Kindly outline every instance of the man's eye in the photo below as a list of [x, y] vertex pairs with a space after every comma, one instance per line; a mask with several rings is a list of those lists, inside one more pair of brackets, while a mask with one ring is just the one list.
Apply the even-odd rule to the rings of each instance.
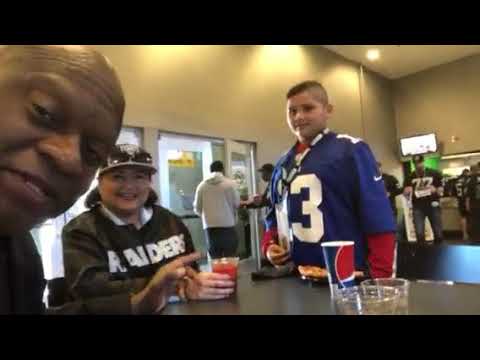
[[47, 126], [52, 127], [55, 125], [55, 120], [56, 120], [52, 113], [42, 106], [35, 103], [32, 104], [36, 117], [36, 118], [40, 120], [42, 124]]
[[103, 159], [95, 150], [91, 149], [87, 149], [86, 152], [85, 160], [88, 165], [97, 167], [101, 165], [103, 161]]
[[97, 146], [92, 145], [89, 140], [84, 144], [83, 157], [85, 162], [88, 166], [95, 167], [99, 167], [105, 161], [105, 157], [103, 151]]

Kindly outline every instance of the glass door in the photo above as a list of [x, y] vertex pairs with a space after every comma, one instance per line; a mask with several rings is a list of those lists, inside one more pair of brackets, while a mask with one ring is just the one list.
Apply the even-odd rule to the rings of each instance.
[[[255, 154], [255, 144], [230, 140], [226, 140], [226, 151], [227, 155], [226, 168], [227, 176], [231, 178], [237, 182], [241, 200], [247, 200], [252, 194], [256, 194], [255, 163], [254, 152]], [[238, 220], [236, 228], [240, 240], [239, 249], [239, 255], [242, 259], [251, 257], [252, 255], [256, 259], [260, 259], [259, 255], [258, 246], [259, 242], [258, 237], [258, 211], [241, 208], [238, 212]]]
[[211, 139], [167, 133], [160, 133], [158, 143], [159, 175], [160, 201], [161, 205], [178, 215], [190, 231], [195, 248], [203, 253], [207, 253], [207, 245], [203, 229], [201, 218], [194, 213], [193, 204], [196, 189], [202, 180], [210, 174], [210, 166], [212, 162], [217, 160], [224, 161], [224, 145], [222, 140]]

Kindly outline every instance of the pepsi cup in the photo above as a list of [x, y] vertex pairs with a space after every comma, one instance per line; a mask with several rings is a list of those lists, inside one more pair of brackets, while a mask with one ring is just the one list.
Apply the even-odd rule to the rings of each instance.
[[354, 263], [354, 242], [350, 241], [332, 241], [330, 242], [325, 242], [321, 244], [327, 269], [332, 297], [336, 295], [336, 289], [355, 286]]

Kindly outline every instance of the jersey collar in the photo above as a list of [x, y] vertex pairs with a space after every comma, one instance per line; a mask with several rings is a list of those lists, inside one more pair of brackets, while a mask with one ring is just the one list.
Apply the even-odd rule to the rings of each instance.
[[330, 132], [329, 128], [326, 128], [318, 134], [312, 141], [310, 144], [310, 147], [312, 147], [316, 145], [324, 136]]
[[[100, 208], [103, 215], [112, 221], [115, 225], [119, 226], [123, 226], [130, 225], [121, 219], [108, 209], [107, 209], [102, 203]], [[151, 220], [151, 219], [153, 215], [153, 210], [154, 209], [150, 208], [143, 207], [140, 212], [140, 221], [141, 227], [142, 227]]]

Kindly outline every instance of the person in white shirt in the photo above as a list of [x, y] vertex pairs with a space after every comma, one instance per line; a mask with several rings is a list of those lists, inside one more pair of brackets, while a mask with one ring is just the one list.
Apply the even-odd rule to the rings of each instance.
[[241, 204], [240, 197], [238, 192], [236, 182], [224, 176], [224, 164], [220, 161], [214, 161], [210, 167], [211, 175], [200, 183], [196, 191], [194, 203], [194, 212], [201, 217], [207, 240], [209, 254], [212, 258], [231, 257], [236, 255], [238, 244], [238, 237], [235, 231], [236, 219], [236, 210]]

